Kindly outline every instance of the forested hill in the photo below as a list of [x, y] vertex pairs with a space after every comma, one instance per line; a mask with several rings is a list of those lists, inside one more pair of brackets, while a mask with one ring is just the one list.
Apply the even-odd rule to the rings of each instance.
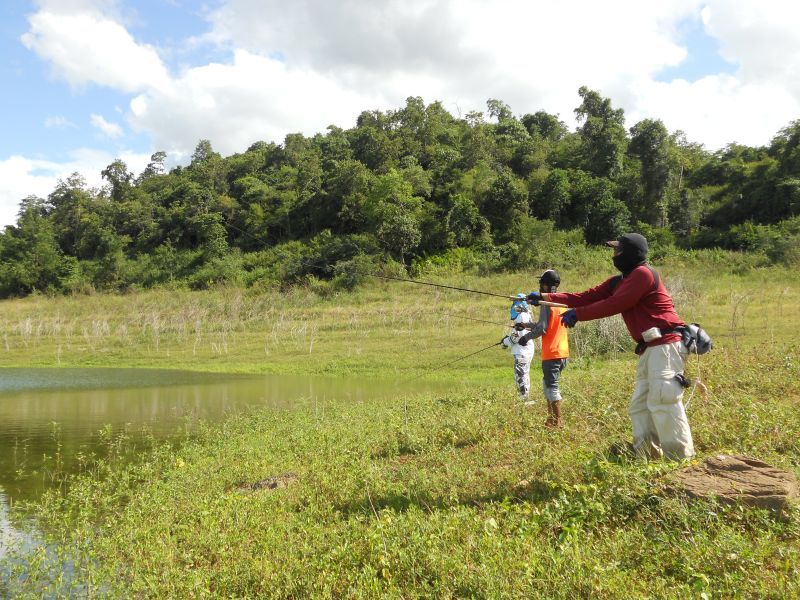
[[78, 174], [60, 182], [47, 198], [28, 197], [21, 202], [18, 223], [0, 233], [0, 294], [5, 297], [39, 291], [57, 292], [149, 286], [174, 281], [197, 287], [227, 281], [248, 284], [257, 281], [292, 282], [312, 277], [352, 285], [354, 276], [377, 263], [395, 262], [409, 265], [423, 257], [479, 262], [491, 268], [517, 267], [524, 250], [548, 237], [566, 245], [596, 244], [633, 228], [665, 245], [765, 250], [772, 260], [800, 261], [800, 119], [786, 126], [766, 148], [733, 144], [713, 154], [656, 120], [646, 119], [627, 128], [623, 112], [594, 90], [579, 89], [578, 128], [572, 133], [558, 117], [541, 111], [518, 117], [500, 100], [488, 100], [487, 112], [453, 116], [438, 101], [426, 106], [421, 98], [411, 97], [400, 110], [362, 112], [351, 130], [333, 126], [311, 138], [291, 133], [281, 145], [259, 141], [241, 153], [222, 158], [205, 139], [199, 142], [189, 165], [165, 172], [166, 153], [157, 151], [143, 173], [134, 174], [117, 159], [101, 173], [108, 185], [99, 190], [88, 189]]

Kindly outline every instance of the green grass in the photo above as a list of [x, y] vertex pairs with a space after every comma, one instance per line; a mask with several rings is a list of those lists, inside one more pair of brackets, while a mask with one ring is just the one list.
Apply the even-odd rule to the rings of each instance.
[[[221, 289], [210, 291], [158, 290], [119, 295], [39, 297], [3, 301], [0, 317], [0, 366], [141, 366], [239, 372], [262, 372], [352, 374], [418, 373], [426, 368], [466, 354], [501, 338], [504, 328], [462, 319], [461, 315], [505, 322], [508, 304], [500, 299], [395, 282], [375, 281], [353, 293], [324, 297], [302, 287], [286, 293], [255, 289]], [[702, 323], [714, 336], [718, 344], [734, 346], [767, 343], [789, 343], [793, 339], [800, 294], [797, 275], [777, 267], [732, 274], [720, 266], [673, 262], [659, 267], [668, 286], [672, 288], [679, 311], [685, 319]], [[534, 289], [536, 271], [488, 276], [451, 276], [438, 278], [439, 282], [501, 293], [512, 293]], [[581, 325], [573, 334], [573, 345], [586, 357], [594, 357], [608, 339], [627, 341], [627, 334], [617, 325], [617, 334], [609, 337], [609, 321]], [[464, 367], [460, 364], [442, 374], [480, 372], [475, 381], [484, 381], [484, 370], [507, 363], [497, 351], [479, 355]], [[598, 282], [612, 273], [580, 270], [563, 272], [563, 290], [579, 290]]]
[[[29, 591], [129, 597], [464, 597], [573, 598], [800, 597], [800, 511], [795, 507], [780, 517], [759, 510], [687, 500], [664, 491], [667, 476], [681, 464], [614, 461], [606, 453], [611, 444], [631, 435], [626, 411], [636, 357], [624, 351], [593, 354], [595, 348], [615, 348], [618, 330], [580, 324], [572, 343], [584, 352], [564, 373], [566, 428], [556, 433], [544, 429], [545, 405], [525, 411], [514, 396], [509, 356], [495, 349], [436, 374], [438, 378], [468, 383], [444, 394], [432, 393], [365, 403], [309, 402], [289, 411], [258, 411], [209, 427], [177, 449], [160, 446], [133, 464], [110, 461], [95, 465], [93, 475], [74, 480], [67, 495], [48, 494], [30, 511], [79, 570], [73, 581], [57, 580], [43, 548], [27, 566]], [[503, 320], [506, 306], [486, 299], [376, 283], [351, 295], [322, 299], [298, 290], [286, 296], [227, 290], [206, 293], [150, 292], [134, 296], [21, 300], [7, 303], [3, 328], [9, 343], [2, 364], [22, 364], [27, 350], [34, 364], [54, 365], [53, 349], [71, 340], [71, 353], [61, 353], [61, 365], [121, 364], [227, 370], [378, 374], [387, 363], [409, 376], [495, 341], [502, 329], [455, 320], [457, 312]], [[720, 452], [744, 453], [800, 475], [800, 364], [791, 327], [800, 302], [796, 276], [775, 270], [728, 274], [664, 264], [662, 271], [684, 317], [705, 324], [719, 345], [701, 364], [709, 396], [693, 398], [688, 414], [700, 456]], [[506, 293], [532, 288], [530, 274], [446, 279], [453, 284]], [[247, 492], [242, 485], [287, 473], [298, 476], [286, 488]], [[601, 273], [564, 273], [566, 289], [600, 281]], [[39, 335], [13, 329], [27, 318], [44, 325]], [[95, 336], [78, 334], [92, 319], [109, 324]], [[195, 330], [180, 325], [201, 318], [201, 341], [194, 345]], [[216, 352], [210, 344], [227, 331], [227, 351]], [[154, 314], [162, 324], [157, 346], [152, 338]], [[310, 339], [308, 315], [318, 329], [312, 348]], [[126, 343], [118, 342], [125, 324]]]

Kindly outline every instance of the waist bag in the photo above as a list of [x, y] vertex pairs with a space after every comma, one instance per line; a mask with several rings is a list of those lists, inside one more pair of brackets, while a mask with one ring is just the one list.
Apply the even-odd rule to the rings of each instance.
[[[681, 335], [681, 341], [684, 347], [689, 354], [703, 355], [713, 348], [713, 341], [707, 332], [698, 323], [692, 323], [688, 325], [659, 330], [662, 336], [673, 333], [677, 333]], [[635, 350], [635, 354], [640, 354], [645, 350], [647, 346], [644, 340], [638, 340]]]
[[703, 355], [713, 348], [713, 341], [707, 332], [697, 323], [692, 323], [680, 329], [680, 333], [682, 337], [682, 343], [690, 354]]

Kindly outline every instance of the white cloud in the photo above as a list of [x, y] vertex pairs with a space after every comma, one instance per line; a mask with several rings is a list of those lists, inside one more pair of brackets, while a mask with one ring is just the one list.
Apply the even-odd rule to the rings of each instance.
[[44, 122], [44, 126], [47, 128], [62, 129], [73, 128], [78, 127], [73, 123], [63, 116], [59, 115], [53, 115], [47, 117]]
[[727, 59], [740, 65], [737, 75], [743, 83], [757, 83], [778, 84], [789, 89], [796, 100], [800, 100], [800, 36], [796, 33], [800, 22], [800, 3], [793, 0], [771, 0], [763, 2], [755, 2], [744, 0], [714, 0], [709, 3], [709, 12], [706, 24], [707, 31], [721, 42], [721, 54]]
[[680, 62], [687, 52], [672, 40], [674, 23], [700, 9], [693, 0], [679, 1], [667, 6], [649, 6], [629, 0], [623, 6], [637, 26], [618, 18], [598, 27], [609, 11], [593, 1], [574, 2], [568, 11], [551, 4], [534, 5], [523, 0], [497, 2], [445, 0], [368, 4], [353, 1], [340, 3], [306, 0], [290, 3], [231, 0], [212, 16], [213, 39], [236, 49], [231, 64], [212, 64], [187, 70], [165, 90], [145, 90], [132, 101], [130, 123], [135, 129], [153, 132], [156, 148], [186, 153], [200, 138], [207, 138], [223, 153], [241, 151], [258, 138], [280, 141], [287, 132], [316, 133], [332, 123], [348, 128], [361, 110], [396, 108], [410, 95], [421, 95], [427, 101], [441, 99], [452, 112], [482, 109], [490, 96], [505, 100], [518, 114], [545, 108], [571, 121], [573, 107], [578, 103], [577, 88], [583, 84], [613, 92], [616, 104], [632, 96], [626, 83]]
[[[73, 85], [93, 83], [136, 94], [128, 120], [133, 128], [152, 133], [156, 147], [186, 154], [200, 138], [208, 138], [222, 152], [238, 151], [257, 139], [281, 140], [287, 131], [317, 132], [332, 122], [347, 127], [362, 109], [399, 107], [408, 95], [422, 95], [428, 102], [440, 98], [450, 110], [481, 109], [489, 96], [503, 99], [518, 113], [544, 108], [571, 122], [580, 84], [600, 90], [628, 112], [630, 125], [640, 116], [656, 116], [713, 147], [734, 139], [764, 144], [777, 128], [792, 119], [800, 97], [800, 44], [792, 29], [800, 10], [792, 1], [776, 0], [767, 10], [745, 0], [678, 0], [656, 3], [622, 0], [610, 8], [593, 0], [551, 3], [522, 0], [388, 0], [378, 3], [318, 0], [226, 0], [211, 16], [210, 38], [234, 50], [231, 64], [210, 64], [189, 69], [173, 80], [153, 47], [136, 42], [119, 22], [113, 1], [72, 0], [66, 3], [49, 0], [30, 18], [31, 28], [22, 40]], [[700, 19], [709, 34], [718, 38], [725, 58], [742, 66], [734, 78], [715, 74], [696, 82], [656, 82], [653, 75], [686, 59], [687, 50], [678, 41], [678, 24], [687, 19]], [[769, 115], [744, 118], [742, 111], [756, 108], [777, 100]]]
[[119, 124], [110, 122], [100, 115], [95, 114], [91, 114], [90, 119], [91, 124], [105, 136], [111, 138], [120, 138], [123, 134], [123, 129]]
[[[670, 130], [680, 129], [688, 133], [690, 141], [702, 140], [710, 149], [717, 149], [733, 142], [749, 145], [762, 145], [768, 143], [771, 137], [800, 114], [800, 104], [784, 87], [771, 83], [743, 83], [732, 75], [717, 75], [706, 77], [691, 83], [684, 80], [678, 80], [667, 83], [642, 80], [636, 89], [635, 109], [628, 114], [629, 124], [644, 118], [660, 118]], [[763, 110], [767, 103], [770, 110]]]
[[[407, 96], [419, 95], [429, 102], [440, 99], [453, 113], [483, 108], [490, 96], [507, 102], [517, 114], [545, 109], [572, 123], [580, 85], [597, 89], [627, 111], [629, 127], [643, 117], [654, 117], [714, 149], [734, 140], [749, 144], [766, 144], [774, 133], [800, 114], [800, 37], [793, 32], [800, 19], [800, 4], [784, 0], [756, 4], [747, 0], [674, 0], [662, 2], [574, 0], [563, 3], [516, 0], [385, 0], [381, 2], [310, 0], [224, 0], [209, 17], [210, 31], [205, 38], [231, 50], [230, 62], [198, 65], [171, 76], [155, 47], [136, 41], [125, 28], [116, 3], [111, 0], [49, 0], [41, 2], [22, 41], [52, 67], [54, 73], [74, 86], [101, 85], [128, 94], [132, 98], [126, 120], [131, 129], [152, 135], [154, 149], [168, 151], [172, 160], [188, 157], [198, 140], [206, 137], [223, 154], [241, 151], [256, 140], [281, 141], [287, 132], [320, 133], [330, 123], [349, 128], [361, 110], [401, 107]], [[656, 82], [656, 74], [687, 59], [687, 50], [680, 41], [680, 24], [693, 19], [718, 41], [724, 58], [740, 66], [735, 74], [710, 74], [697, 81]], [[93, 115], [93, 123], [108, 134], [118, 136], [120, 126]], [[30, 166], [22, 165], [24, 176], [31, 176]]]
[[16, 155], [0, 161], [0, 226], [15, 224], [20, 200], [32, 195], [45, 198], [53, 191], [58, 181], [65, 179], [73, 173], [78, 172], [85, 178], [89, 187], [100, 187], [105, 183], [99, 173], [116, 158], [122, 159], [131, 171], [137, 174], [141, 172], [149, 161], [149, 155], [131, 152], [123, 152], [115, 156], [108, 153], [85, 148], [74, 151], [67, 161], [59, 162], [37, 159]]
[[300, 131], [310, 135], [323, 130], [331, 123], [352, 124], [359, 111], [378, 102], [385, 103], [380, 97], [352, 92], [333, 80], [312, 71], [288, 68], [284, 62], [238, 50], [231, 65], [213, 64], [188, 70], [182, 77], [174, 81], [172, 93], [166, 94], [154, 91], [137, 96], [131, 103], [131, 126], [152, 132], [155, 147], [173, 153], [190, 151], [201, 138], [210, 139], [215, 148], [225, 154], [242, 151], [252, 143], [261, 140], [282, 140], [286, 133]]
[[64, 12], [64, 6], [59, 12], [52, 8], [58, 4], [52, 4], [29, 17], [30, 30], [21, 37], [22, 43], [51, 65], [56, 76], [64, 79], [73, 86], [95, 84], [109, 87], [128, 93], [134, 93], [144, 89], [164, 89], [170, 85], [170, 77], [153, 46], [137, 43], [123, 26], [101, 14], [87, 8], [82, 9], [78, 12]]
[[645, 3], [629, 0], [615, 4], [615, 10], [593, 0], [553, 3], [508, 0], [489, 2], [481, 0], [396, 0], [367, 4], [353, 0], [336, 3], [319, 0], [298, 0], [289, 4], [275, 0], [228, 0], [212, 17], [216, 39], [261, 55], [281, 52], [290, 68], [312, 69], [358, 90], [379, 90], [394, 107], [411, 94], [461, 104], [471, 109], [482, 108], [489, 97], [502, 98], [518, 113], [545, 108], [569, 117], [577, 101], [577, 88], [583, 84], [606, 89], [626, 90], [626, 82], [680, 62], [687, 52], [675, 42], [674, 24], [698, 10], [698, 3], [690, 0], [667, 3]]
[[[488, 96], [503, 99], [518, 113], [545, 108], [572, 123], [572, 109], [578, 104], [577, 87], [585, 84], [600, 91], [626, 110], [629, 126], [644, 117], [662, 118], [670, 128], [685, 130], [691, 139], [716, 149], [732, 141], [763, 145], [778, 130], [800, 114], [800, 37], [795, 34], [800, 18], [800, 4], [790, 0], [755, 3], [750, 0], [677, 0], [655, 3], [627, 0], [611, 5], [593, 0], [576, 0], [566, 3], [529, 2], [525, 0], [395, 0], [366, 4], [357, 1], [297, 0], [289, 4], [276, 0], [228, 0], [212, 15], [213, 33], [217, 40], [258, 53], [281, 52], [290, 68], [312, 69], [353, 88], [379, 91], [392, 107], [400, 104], [407, 95], [422, 95], [427, 100], [442, 99], [449, 108], [482, 108]], [[664, 84], [655, 80], [655, 75], [666, 67], [679, 65], [688, 55], [679, 38], [679, 25], [687, 20], [700, 20], [707, 34], [718, 40], [723, 57], [741, 68], [734, 76], [712, 73], [693, 84], [679, 79]]]

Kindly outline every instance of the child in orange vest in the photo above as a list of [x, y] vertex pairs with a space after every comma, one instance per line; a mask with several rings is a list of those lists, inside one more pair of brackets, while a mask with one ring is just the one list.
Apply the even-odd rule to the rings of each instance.
[[[559, 383], [561, 371], [566, 367], [569, 354], [569, 349], [567, 329], [561, 322], [561, 315], [566, 309], [554, 307], [541, 306], [540, 310], [539, 319], [536, 323], [522, 323], [515, 325], [516, 329], [530, 329], [533, 337], [542, 337], [542, 347], [541, 351], [543, 379], [543, 390], [548, 406], [548, 417], [545, 423], [547, 427], [558, 428], [562, 426], [561, 409], [562, 398]], [[539, 287], [540, 293], [555, 293], [560, 283], [560, 275], [554, 270], [548, 269], [539, 278]], [[526, 405], [533, 405], [535, 402], [526, 402]]]

